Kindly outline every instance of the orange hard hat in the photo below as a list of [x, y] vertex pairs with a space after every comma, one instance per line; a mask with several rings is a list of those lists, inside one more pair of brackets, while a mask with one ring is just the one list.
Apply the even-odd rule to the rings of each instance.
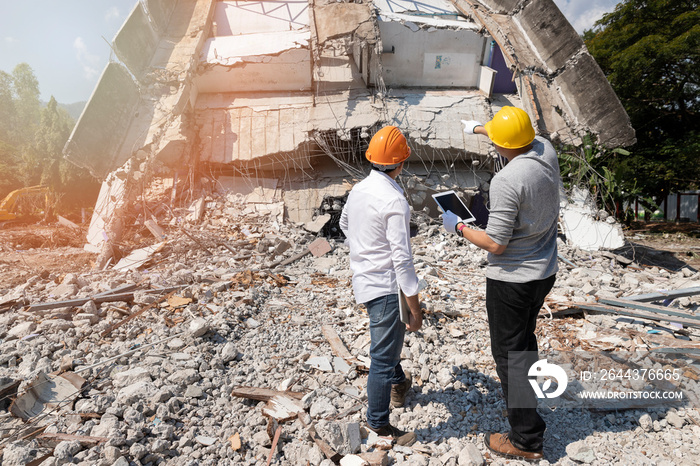
[[376, 165], [389, 166], [398, 164], [406, 160], [410, 155], [410, 150], [405, 137], [397, 127], [393, 126], [385, 126], [375, 133], [370, 142], [366, 154], [366, 158], [372, 163]]

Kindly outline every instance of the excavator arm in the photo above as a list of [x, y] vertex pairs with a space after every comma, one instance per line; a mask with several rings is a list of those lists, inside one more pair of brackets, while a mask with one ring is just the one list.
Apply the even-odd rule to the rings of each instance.
[[4, 222], [18, 220], [25, 214], [31, 214], [26, 212], [20, 212], [18, 209], [23, 199], [31, 198], [36, 199], [41, 198], [41, 204], [45, 210], [48, 206], [49, 188], [44, 186], [34, 186], [32, 187], [23, 188], [10, 192], [0, 203], [0, 222]]

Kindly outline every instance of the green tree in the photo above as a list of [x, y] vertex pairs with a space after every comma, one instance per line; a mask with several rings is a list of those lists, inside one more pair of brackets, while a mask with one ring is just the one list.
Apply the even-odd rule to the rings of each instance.
[[13, 80], [11, 75], [5, 72], [0, 70], [0, 140], [6, 144], [10, 144], [13, 136], [15, 115], [13, 93]]
[[584, 32], [585, 43], [606, 75], [629, 115], [637, 136], [637, 142], [630, 150], [632, 155], [612, 169], [633, 181], [648, 197], [652, 196], [660, 203], [669, 192], [698, 188], [700, 177], [700, 70], [700, 2], [684, 0], [624, 0], [610, 13], [597, 22], [594, 29]]
[[61, 191], [65, 189], [64, 178], [69, 176], [70, 170], [61, 170], [62, 166], [67, 163], [63, 158], [62, 150], [70, 134], [74, 123], [72, 119], [64, 109], [59, 108], [55, 99], [52, 95], [46, 107], [42, 109], [40, 125], [35, 137], [35, 152], [39, 158], [41, 174], [40, 183], [49, 187], [56, 191]]
[[32, 139], [40, 121], [40, 116], [41, 106], [39, 84], [31, 67], [25, 63], [21, 63], [15, 67], [12, 73], [13, 87], [14, 109], [16, 117], [16, 130], [20, 140], [24, 143], [30, 143]]

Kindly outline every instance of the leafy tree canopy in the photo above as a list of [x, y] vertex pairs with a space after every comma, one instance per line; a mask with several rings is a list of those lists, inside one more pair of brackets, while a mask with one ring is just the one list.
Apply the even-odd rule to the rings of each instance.
[[68, 113], [60, 107], [53, 96], [43, 109], [40, 99], [39, 84], [30, 66], [23, 63], [16, 66], [11, 74], [0, 70], [0, 199], [16, 188], [40, 184], [49, 186], [58, 198], [62, 198], [64, 204], [78, 205], [87, 202], [98, 184], [85, 170], [78, 169], [63, 158], [63, 148], [75, 123]]
[[638, 142], [631, 149], [632, 155], [624, 160], [624, 165], [616, 168], [625, 169], [626, 173], [645, 194], [655, 196], [658, 202], [663, 201], [664, 195], [677, 190], [697, 189], [700, 182], [700, 55], [700, 2], [691, 0], [625, 0], [595, 24], [595, 28], [584, 33], [585, 43], [606, 75], [625, 108], [636, 131]]

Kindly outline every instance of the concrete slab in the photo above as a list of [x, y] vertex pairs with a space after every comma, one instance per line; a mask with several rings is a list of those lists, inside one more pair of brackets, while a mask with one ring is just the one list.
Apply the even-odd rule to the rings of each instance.
[[129, 16], [116, 35], [113, 41], [114, 51], [122, 62], [136, 75], [141, 75], [145, 72], [151, 61], [160, 40], [160, 37], [150, 21], [146, 12], [143, 7], [142, 3], [138, 2], [133, 9]]
[[568, 61], [584, 48], [584, 43], [578, 34], [565, 17], [551, 0], [532, 0], [526, 4], [522, 10], [514, 17], [515, 23], [521, 26], [525, 34], [529, 39], [549, 72], [553, 72], [565, 66]]
[[317, 38], [318, 41], [321, 45], [330, 39], [339, 37], [350, 34], [360, 28], [372, 28], [370, 3], [331, 3], [329, 4], [317, 6], [314, 10]]
[[218, 1], [214, 15], [215, 30], [213, 32], [213, 36], [223, 36], [269, 32], [280, 32], [303, 29], [309, 29], [309, 20], [308, 3], [296, 1], [281, 1], [269, 2], [247, 1]]

